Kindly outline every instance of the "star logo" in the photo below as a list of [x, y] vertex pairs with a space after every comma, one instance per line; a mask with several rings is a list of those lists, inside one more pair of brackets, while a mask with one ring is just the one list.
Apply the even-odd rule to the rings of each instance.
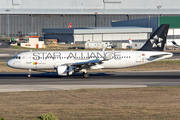
[[150, 41], [152, 45], [153, 48], [162, 47], [162, 43], [163, 39], [159, 37], [156, 35], [156, 37], [155, 35], [153, 39], [150, 39]]

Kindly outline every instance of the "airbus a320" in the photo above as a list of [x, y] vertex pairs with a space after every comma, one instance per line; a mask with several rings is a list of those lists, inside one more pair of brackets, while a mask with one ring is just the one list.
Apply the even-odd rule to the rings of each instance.
[[28, 77], [31, 77], [30, 71], [32, 70], [43, 69], [56, 69], [57, 74], [60, 76], [68, 76], [73, 74], [74, 73], [78, 72], [82, 72], [84, 77], [85, 78], [89, 77], [87, 70], [101, 69], [120, 68], [132, 67], [133, 66], [141, 65], [152, 62], [172, 57], [173, 55], [172, 53], [168, 52], [163, 52], [164, 47], [166, 40], [169, 27], [169, 25], [167, 24], [163, 24], [153, 33], [144, 45], [143, 47], [138, 50], [134, 51], [104, 51], [106, 50], [100, 51], [37, 51], [23, 52], [18, 54], [13, 58], [8, 61], [7, 64], [9, 67], [21, 69], [28, 69], [29, 71]]

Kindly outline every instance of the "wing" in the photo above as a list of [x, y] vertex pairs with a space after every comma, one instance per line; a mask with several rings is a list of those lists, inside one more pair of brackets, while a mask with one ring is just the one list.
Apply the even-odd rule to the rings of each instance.
[[102, 64], [103, 61], [107, 61], [110, 60], [111, 57], [114, 51], [114, 49], [107, 55], [109, 56], [104, 57], [106, 58], [100, 59], [91, 60], [84, 62], [79, 62], [71, 64], [72, 66], [83, 65], [87, 65], [94, 64], [99, 63], [97, 64]]
[[101, 63], [101, 60], [99, 59], [94, 59], [96, 60], [91, 60], [84, 62], [79, 62], [71, 64], [71, 66], [75, 66], [84, 65], [88, 65], [97, 63]]
[[110, 60], [112, 55], [114, 51], [114, 48], [106, 57], [102, 59], [98, 59], [90, 60], [82, 62], [68, 63], [60, 64], [62, 65], [73, 66], [78, 69], [80, 70], [81, 69], [100, 69], [104, 67], [100, 65], [104, 62], [102, 61], [106, 61]]

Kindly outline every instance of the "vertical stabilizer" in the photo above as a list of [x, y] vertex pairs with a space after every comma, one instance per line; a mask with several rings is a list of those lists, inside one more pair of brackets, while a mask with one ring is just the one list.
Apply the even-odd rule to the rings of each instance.
[[132, 48], [132, 41], [129, 37], [129, 43]]
[[72, 23], [70, 23], [68, 27], [69, 28], [73, 27], [72, 26]]
[[138, 50], [140, 51], [162, 51], [164, 50], [164, 46], [166, 42], [167, 35], [169, 27], [169, 24], [163, 24], [150, 36], [150, 40], [149, 38], [148, 40], [144, 45], [143, 47]]

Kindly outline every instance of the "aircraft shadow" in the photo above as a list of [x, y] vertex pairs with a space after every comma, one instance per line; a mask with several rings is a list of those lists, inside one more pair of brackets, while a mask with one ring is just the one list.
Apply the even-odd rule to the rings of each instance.
[[[58, 78], [67, 79], [98, 79], [96, 80], [101, 79], [179, 79], [180, 81], [180, 75], [166, 75], [164, 72], [164, 75], [122, 75], [121, 73], [121, 75], [109, 73], [89, 73], [89, 78], [84, 78], [82, 75], [82, 73], [76, 73], [70, 76], [59, 76], [55, 73], [50, 72], [47, 72], [43, 73], [33, 73], [31, 74], [31, 78], [28, 79], [43, 79], [45, 78], [54, 79], [52, 78], [57, 79], [55, 78], [60, 79]], [[29, 78], [27, 77], [28, 73], [8, 73], [10, 74], [6, 73], [1, 73], [0, 75], [0, 79], [25, 79]]]

